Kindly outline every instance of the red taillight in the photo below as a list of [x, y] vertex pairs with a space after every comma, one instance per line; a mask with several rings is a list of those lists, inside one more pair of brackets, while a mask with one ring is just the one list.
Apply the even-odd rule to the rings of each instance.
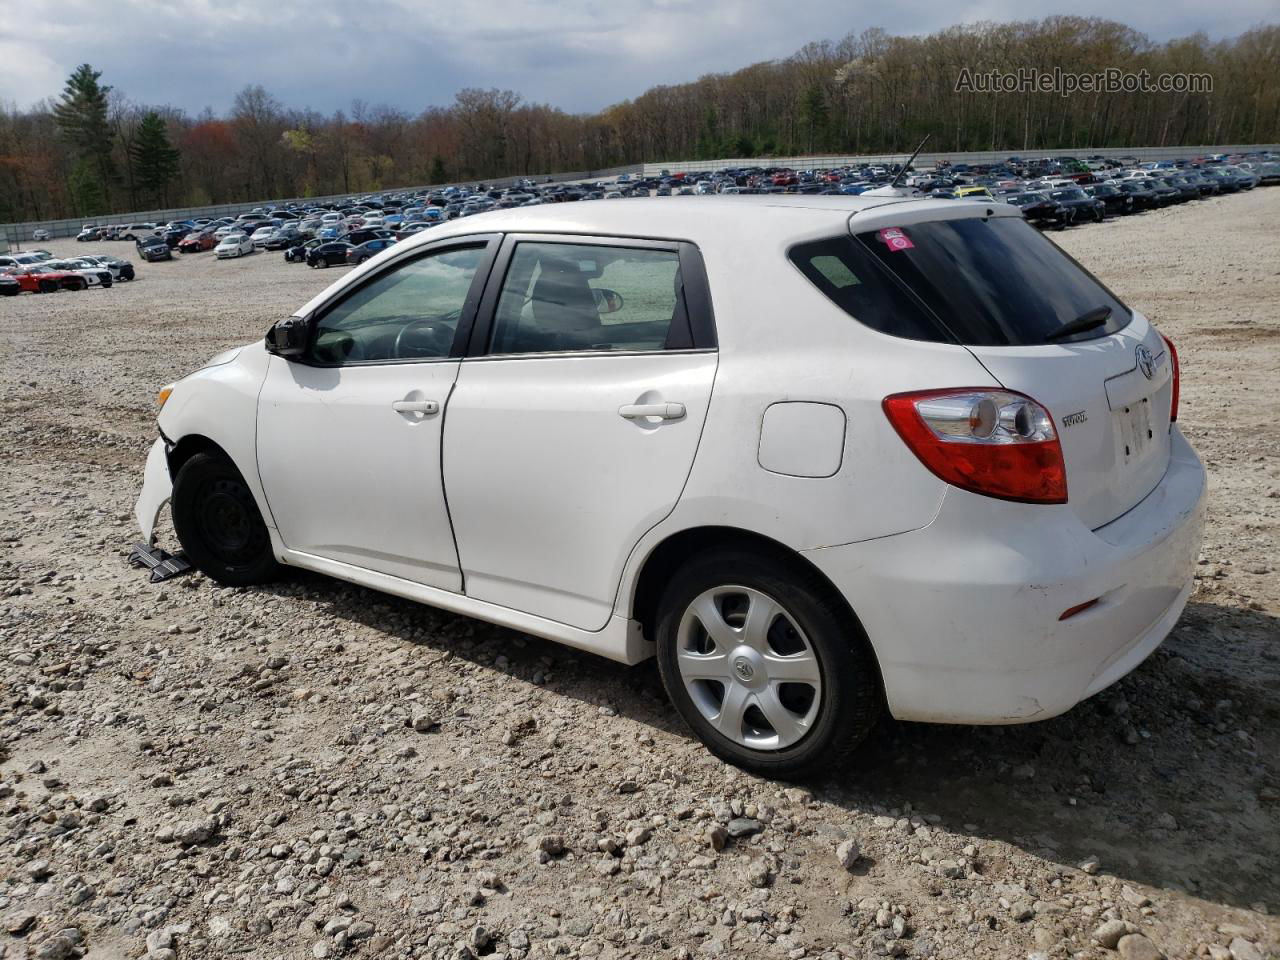
[[882, 402], [888, 419], [911, 450], [930, 471], [949, 484], [987, 496], [1027, 503], [1067, 503], [1066, 471], [1061, 449], [1049, 411], [1032, 399], [1016, 392], [978, 387], [920, 391], [891, 395]]
[[1178, 413], [1180, 394], [1180, 363], [1176, 347], [1170, 339], [1162, 334], [1163, 339], [1170, 354], [1172, 366], [1172, 389], [1170, 415], [1170, 422], [1176, 422]]

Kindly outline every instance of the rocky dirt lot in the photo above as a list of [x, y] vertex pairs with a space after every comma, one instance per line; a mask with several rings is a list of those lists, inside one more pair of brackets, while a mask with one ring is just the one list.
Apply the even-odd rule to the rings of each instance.
[[[0, 958], [450, 957], [685, 957], [1190, 958], [1253, 960], [1280, 952], [1280, 462], [1280, 189], [1261, 189], [1054, 236], [1178, 342], [1183, 362], [1182, 422], [1212, 473], [1211, 519], [1194, 597], [1169, 642], [1129, 678], [1061, 718], [1017, 728], [949, 728], [884, 722], [849, 768], [807, 788], [758, 780], [715, 761], [678, 724], [650, 664], [630, 669], [510, 632], [317, 577], [298, 576], [268, 589], [225, 590], [196, 575], [154, 586], [125, 563], [156, 389], [223, 348], [257, 337], [336, 275], [284, 264], [278, 253], [218, 264], [209, 254], [139, 267], [139, 280], [107, 291], [0, 299], [0, 480]], [[101, 244], [128, 257], [130, 244]]]

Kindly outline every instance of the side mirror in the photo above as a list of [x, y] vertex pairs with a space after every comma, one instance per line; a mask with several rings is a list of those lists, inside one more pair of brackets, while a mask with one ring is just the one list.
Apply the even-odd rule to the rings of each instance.
[[593, 288], [592, 292], [598, 313], [603, 315], [617, 312], [623, 308], [624, 300], [621, 294], [614, 290], [606, 288]]
[[308, 318], [296, 317], [289, 317], [276, 322], [268, 331], [265, 340], [265, 345], [268, 352], [288, 359], [300, 356], [306, 350], [309, 328]]

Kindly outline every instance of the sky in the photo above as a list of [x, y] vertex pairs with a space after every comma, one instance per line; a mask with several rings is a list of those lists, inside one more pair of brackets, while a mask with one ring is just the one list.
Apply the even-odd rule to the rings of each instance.
[[287, 106], [329, 113], [358, 99], [415, 113], [428, 105], [447, 105], [463, 87], [500, 87], [570, 111], [594, 111], [658, 84], [692, 81], [700, 75], [790, 55], [806, 43], [878, 26], [896, 34], [924, 34], [959, 23], [1029, 19], [1060, 12], [1120, 20], [1158, 41], [1203, 30], [1216, 40], [1277, 19], [1277, 0], [1143, 0], [1082, 0], [1041, 11], [1025, 0], [810, 0], [795, 4], [769, 0], [439, 0], [0, 0], [0, 104], [24, 107], [61, 92], [66, 76], [83, 61], [104, 72], [102, 79], [140, 105], [175, 105], [195, 114], [207, 106], [222, 114], [245, 84], [261, 84]]

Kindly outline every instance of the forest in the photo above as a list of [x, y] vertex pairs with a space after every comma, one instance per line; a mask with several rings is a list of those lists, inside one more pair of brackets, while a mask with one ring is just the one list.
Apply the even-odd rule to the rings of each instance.
[[[810, 43], [790, 57], [655, 88], [592, 114], [576, 114], [526, 100], [517, 90], [463, 89], [446, 105], [426, 105], [417, 113], [361, 99], [329, 115], [282, 103], [259, 84], [238, 91], [228, 112], [193, 115], [164, 104], [137, 102], [111, 85], [109, 68], [81, 65], [63, 88], [33, 107], [0, 106], [0, 222], [90, 216], [107, 212], [375, 191], [397, 187], [604, 168], [620, 164], [814, 153], [905, 152], [928, 133], [931, 150], [1035, 152], [1039, 149], [1280, 142], [1280, 25], [1262, 25], [1233, 38], [1213, 40], [1202, 33], [1159, 43], [1119, 22], [1059, 15], [1035, 21], [969, 24], [921, 36], [896, 36], [875, 28], [851, 32], [841, 40]], [[1090, 73], [1107, 68], [1163, 74], [1209, 74], [1212, 91], [1191, 93], [988, 93], [956, 88], [962, 72], [1054, 71]]]

